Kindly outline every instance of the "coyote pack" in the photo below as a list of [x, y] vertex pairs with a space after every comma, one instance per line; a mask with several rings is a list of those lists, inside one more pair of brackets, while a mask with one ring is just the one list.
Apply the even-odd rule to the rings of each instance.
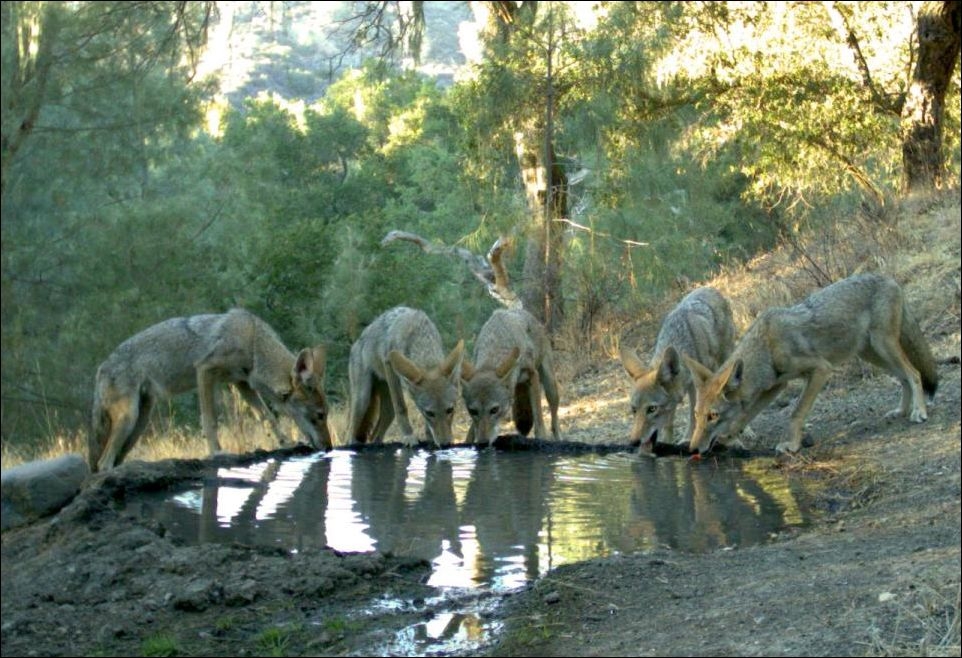
[[202, 425], [211, 455], [220, 452], [214, 397], [215, 384], [232, 384], [260, 418], [268, 420], [279, 441], [284, 445], [290, 441], [278, 424], [277, 411], [291, 418], [315, 448], [331, 449], [332, 443], [327, 423], [327, 405], [324, 390], [325, 351], [321, 346], [303, 349], [296, 357], [286, 348], [268, 324], [247, 310], [234, 309], [226, 313], [172, 318], [154, 325], [127, 339], [100, 365], [96, 373], [91, 432], [88, 439], [88, 460], [93, 471], [112, 469], [124, 460], [146, 427], [151, 409], [156, 402], [197, 388], [199, 397]]
[[440, 334], [428, 316], [421, 310], [400, 306], [386, 311], [365, 328], [351, 349], [349, 358], [350, 414], [350, 440], [361, 443], [381, 441], [396, 416], [406, 445], [416, 445], [418, 440], [409, 421], [404, 396], [405, 389], [423, 417], [429, 434], [438, 447], [452, 443], [452, 423], [459, 392], [459, 370], [463, 353], [463, 341], [459, 341], [449, 354], [445, 355]]
[[902, 386], [901, 405], [886, 415], [903, 415], [913, 422], [926, 421], [927, 413], [923, 390], [931, 397], [936, 391], [938, 380], [934, 358], [915, 320], [907, 309], [901, 289], [893, 279], [877, 274], [861, 274], [844, 279], [816, 292], [799, 304], [785, 308], [771, 308], [760, 314], [737, 344], [729, 358], [714, 372], [689, 358], [685, 358], [696, 378], [697, 398], [694, 429], [688, 446], [692, 452], [705, 453], [717, 441], [727, 440], [774, 400], [792, 379], [806, 379], [803, 392], [792, 413], [787, 439], [776, 446], [777, 451], [797, 452], [801, 446], [804, 421], [815, 399], [836, 367], [857, 356], [885, 370], [898, 379]]
[[542, 388], [548, 402], [551, 418], [551, 432], [555, 440], [560, 438], [558, 426], [558, 390], [553, 370], [551, 348], [544, 328], [531, 314], [522, 309], [500, 309], [493, 312], [478, 334], [475, 347], [474, 365], [465, 359], [461, 370], [463, 398], [470, 417], [471, 424], [467, 442], [491, 444], [497, 437], [501, 420], [511, 408], [516, 429], [522, 435], [527, 435], [533, 427], [536, 438], [546, 437], [541, 405]]
[[702, 287], [691, 292], [664, 318], [647, 366], [641, 359], [633, 347], [623, 346], [620, 353], [621, 362], [633, 382], [630, 404], [633, 419], [629, 439], [632, 444], [639, 444], [642, 452], [651, 452], [655, 442], [674, 443], [674, 419], [677, 408], [687, 394], [690, 408], [687, 442], [694, 427], [695, 403], [695, 383], [689, 368], [681, 359], [685, 354], [712, 371], [724, 362], [734, 347], [735, 330], [730, 306], [726, 298], [714, 288]]

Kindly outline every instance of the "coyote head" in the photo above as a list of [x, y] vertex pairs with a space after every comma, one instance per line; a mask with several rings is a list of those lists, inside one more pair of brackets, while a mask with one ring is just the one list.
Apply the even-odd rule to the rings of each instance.
[[716, 374], [685, 354], [684, 359], [690, 370], [694, 379], [696, 389], [695, 424], [690, 438], [689, 451], [703, 454], [709, 451], [717, 441], [733, 436], [742, 430], [745, 424], [747, 401], [743, 400], [740, 394], [744, 381], [744, 367], [741, 359], [735, 359], [722, 365]]
[[291, 372], [291, 390], [282, 395], [278, 404], [279, 410], [294, 420], [299, 429], [305, 434], [313, 447], [330, 450], [333, 446], [327, 422], [328, 411], [324, 387], [324, 375], [326, 363], [326, 354], [323, 347], [304, 348], [298, 355]]
[[423, 417], [427, 428], [436, 445], [440, 447], [452, 444], [452, 422], [459, 392], [459, 379], [458, 375], [463, 355], [464, 343], [461, 339], [439, 366], [425, 370], [396, 350], [391, 350], [388, 355], [391, 364], [401, 379]]
[[629, 438], [632, 445], [640, 444], [643, 450], [650, 450], [658, 438], [658, 433], [672, 422], [674, 412], [684, 396], [685, 390], [679, 379], [682, 372], [681, 358], [674, 347], [669, 346], [663, 353], [658, 364], [650, 368], [644, 364], [633, 348], [622, 348], [620, 355], [622, 364], [633, 381], [633, 388], [630, 398], [630, 407], [633, 420]]
[[516, 346], [493, 370], [485, 369], [475, 369], [470, 362], [464, 361], [461, 369], [462, 395], [471, 420], [469, 436], [473, 442], [491, 444], [497, 437], [501, 420], [512, 406], [517, 374], [516, 366], [520, 355], [520, 349]]

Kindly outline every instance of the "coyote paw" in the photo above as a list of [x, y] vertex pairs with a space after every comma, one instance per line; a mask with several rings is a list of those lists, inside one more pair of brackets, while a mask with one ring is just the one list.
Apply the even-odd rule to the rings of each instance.
[[654, 451], [654, 444], [651, 440], [640, 444], [637, 452], [639, 456], [651, 458], [657, 457]]
[[747, 451], [747, 448], [739, 437], [735, 437], [737, 438], [730, 439], [724, 442], [725, 447], [738, 449]]
[[775, 449], [777, 453], [782, 454], [786, 454], [793, 455], [798, 453], [800, 447], [796, 445], [790, 441], [778, 443]]
[[750, 426], [746, 425], [741, 432], [741, 436], [749, 440], [753, 440], [757, 437], [756, 433]]
[[900, 408], [894, 408], [884, 414], [883, 418], [887, 420], [891, 420], [900, 417], [904, 415]]
[[890, 420], [904, 416], [907, 417], [910, 422], [917, 423], [921, 423], [927, 421], [927, 411], [920, 409], [913, 409], [907, 413], [903, 412], [900, 408], [895, 408], [886, 413], [883, 417], [887, 420]]

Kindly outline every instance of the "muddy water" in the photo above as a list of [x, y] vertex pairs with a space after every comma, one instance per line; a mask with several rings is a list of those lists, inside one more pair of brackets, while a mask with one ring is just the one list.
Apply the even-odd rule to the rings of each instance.
[[170, 532], [188, 542], [235, 542], [279, 546], [291, 551], [328, 546], [343, 551], [379, 551], [421, 557], [433, 563], [430, 584], [440, 587], [477, 588], [496, 592], [518, 588], [560, 564], [620, 552], [632, 552], [663, 545], [691, 553], [764, 542], [774, 531], [808, 522], [788, 485], [758, 460], [730, 460], [713, 464], [692, 464], [678, 458], [647, 459], [631, 453], [599, 454], [553, 454], [541, 451], [507, 452], [458, 448], [434, 452], [400, 449], [359, 453], [347, 450], [220, 470], [205, 486], [171, 495], [139, 501], [141, 512], [162, 522]]
[[368, 655], [463, 655], [492, 642], [501, 629], [494, 620], [500, 594], [523, 586], [560, 564], [622, 552], [643, 551], [660, 545], [687, 552], [702, 552], [763, 542], [779, 529], [807, 524], [809, 514], [797, 503], [799, 497], [765, 459], [689, 462], [680, 458], [651, 459], [631, 453], [555, 453], [539, 450], [514, 452], [457, 448], [433, 452], [399, 448], [359, 452], [344, 450], [215, 470], [203, 487], [130, 501], [141, 514], [159, 520], [172, 534], [187, 542], [236, 542], [276, 546], [291, 551], [328, 546], [345, 552], [374, 550], [424, 558], [433, 565], [428, 583], [437, 587], [438, 597], [417, 603], [379, 598], [354, 614], [378, 616], [415, 606], [424, 621], [403, 628], [391, 639], [369, 647]]

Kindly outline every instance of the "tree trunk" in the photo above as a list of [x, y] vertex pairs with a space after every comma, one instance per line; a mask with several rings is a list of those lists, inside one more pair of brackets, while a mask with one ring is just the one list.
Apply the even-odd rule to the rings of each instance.
[[960, 53], [960, 5], [958, 1], [945, 0], [940, 2], [926, 2], [919, 13], [917, 24], [919, 51], [911, 85], [902, 114], [903, 193], [941, 187], [944, 170], [944, 160], [942, 152], [942, 138], [945, 95]]
[[553, 147], [549, 144], [546, 150], [551, 160], [551, 175], [549, 183], [541, 148], [529, 148], [523, 136], [519, 135], [517, 143], [518, 158], [529, 208], [533, 219], [527, 239], [523, 271], [523, 280], [520, 292], [524, 307], [544, 323], [550, 334], [560, 327], [564, 314], [562, 291], [563, 233], [563, 223], [556, 220], [568, 217], [567, 198], [567, 178], [563, 168], [555, 162]]
[[0, 157], [0, 198], [4, 199], [10, 169], [20, 149], [32, 133], [46, 98], [46, 92], [61, 24], [57, 8], [45, 6], [26, 7], [27, 3], [3, 2], [2, 11], [3, 37], [9, 49], [4, 55], [4, 76], [9, 75], [10, 88], [3, 97], [2, 146]]

